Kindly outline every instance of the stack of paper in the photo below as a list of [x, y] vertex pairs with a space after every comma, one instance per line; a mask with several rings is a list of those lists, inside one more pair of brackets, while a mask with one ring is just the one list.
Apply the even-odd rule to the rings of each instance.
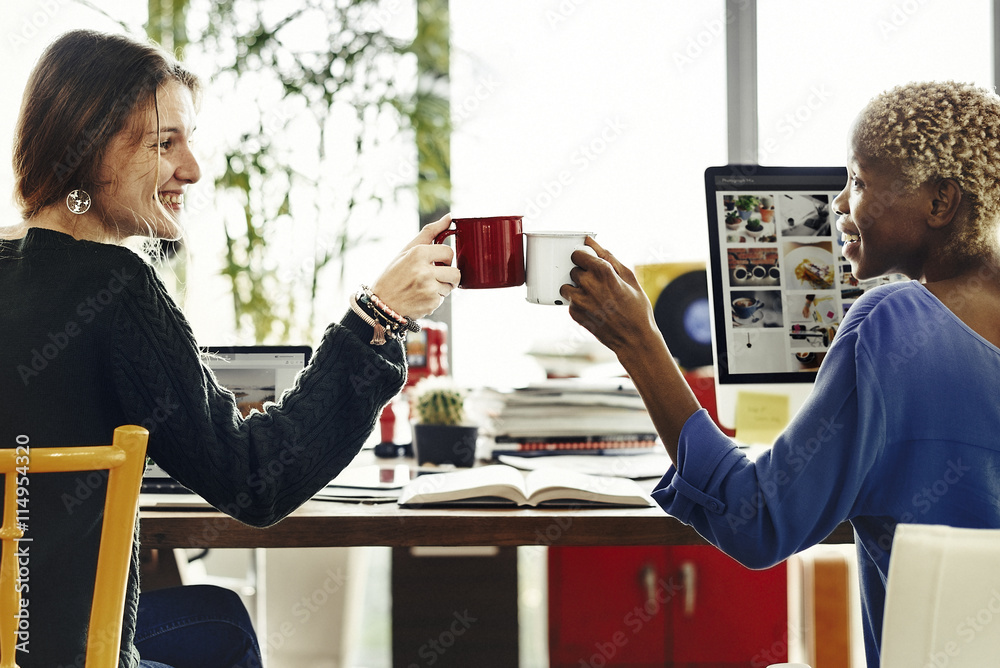
[[552, 379], [507, 392], [494, 392], [494, 409], [492, 423], [485, 431], [494, 441], [493, 455], [514, 454], [594, 453], [608, 451], [647, 451], [655, 445], [657, 434], [640, 396], [628, 378], [590, 379]]

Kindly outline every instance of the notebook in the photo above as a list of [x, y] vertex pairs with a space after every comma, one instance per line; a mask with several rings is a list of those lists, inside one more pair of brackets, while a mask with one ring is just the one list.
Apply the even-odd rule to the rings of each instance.
[[[205, 364], [212, 370], [220, 384], [234, 393], [241, 413], [245, 416], [253, 410], [263, 411], [268, 403], [276, 402], [285, 390], [293, 386], [296, 376], [307, 364], [313, 352], [309, 346], [258, 346], [226, 347], [210, 346], [202, 348]], [[178, 483], [154, 463], [149, 463], [144, 474], [141, 491], [145, 495], [180, 494], [194, 495], [189, 490]], [[152, 503], [154, 499], [144, 498], [141, 505]]]

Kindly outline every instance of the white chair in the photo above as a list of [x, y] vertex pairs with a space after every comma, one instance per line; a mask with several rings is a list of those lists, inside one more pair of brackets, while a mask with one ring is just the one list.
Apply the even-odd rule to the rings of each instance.
[[[912, 668], [916, 666], [946, 666], [950, 668], [980, 668], [1000, 664], [1000, 529], [964, 529], [935, 525], [899, 524], [896, 529], [890, 563], [882, 636], [881, 668]], [[804, 664], [773, 664], [767, 668], [792, 667], [809, 668]]]
[[883, 668], [897, 668], [930, 665], [952, 668], [995, 666], [1000, 662], [1000, 529], [962, 529], [933, 525], [899, 525], [896, 530], [890, 564], [883, 630], [881, 659]]

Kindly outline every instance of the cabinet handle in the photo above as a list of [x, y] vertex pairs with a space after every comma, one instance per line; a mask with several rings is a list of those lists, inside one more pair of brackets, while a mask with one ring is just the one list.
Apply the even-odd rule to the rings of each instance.
[[641, 577], [646, 593], [646, 611], [657, 610], [659, 605], [656, 589], [657, 585], [657, 573], [655, 567], [651, 564], [647, 564], [642, 568]]
[[697, 591], [697, 574], [695, 564], [690, 561], [684, 561], [681, 565], [681, 572], [684, 594], [684, 617], [689, 618], [694, 616]]

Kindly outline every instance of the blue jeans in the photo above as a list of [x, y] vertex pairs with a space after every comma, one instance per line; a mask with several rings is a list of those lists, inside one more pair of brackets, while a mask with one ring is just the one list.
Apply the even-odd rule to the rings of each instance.
[[139, 598], [135, 640], [141, 659], [140, 668], [261, 668], [262, 660], [259, 645], [248, 614], [239, 596], [230, 590], [208, 585], [191, 585], [142, 593]]

